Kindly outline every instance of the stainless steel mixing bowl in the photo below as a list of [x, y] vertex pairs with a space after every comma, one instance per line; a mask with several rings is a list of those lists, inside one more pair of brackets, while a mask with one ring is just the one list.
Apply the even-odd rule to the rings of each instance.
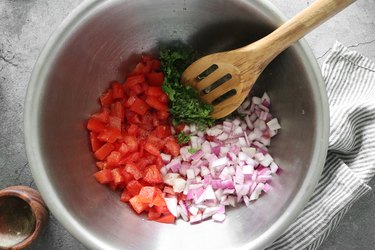
[[92, 176], [96, 169], [90, 149], [85, 123], [88, 116], [99, 108], [97, 101], [98, 96], [114, 80], [124, 81], [125, 71], [133, 65], [141, 52], [155, 52], [159, 43], [167, 43], [174, 40], [182, 40], [204, 53], [236, 48], [266, 35], [283, 20], [279, 12], [266, 0], [109, 0], [85, 1], [70, 15], [48, 41], [37, 62], [30, 81], [25, 106], [25, 132], [27, 152], [35, 182], [54, 216], [79, 240], [88, 247], [94, 249], [259, 249], [268, 245], [290, 225], [305, 205], [317, 182], [325, 160], [329, 130], [327, 97], [319, 68], [308, 46], [302, 41], [280, 55], [263, 73], [256, 86], [255, 92], [269, 91], [272, 101], [272, 109], [281, 122], [282, 130], [272, 143], [271, 150], [282, 169], [281, 174], [271, 182], [273, 189], [250, 207], [240, 206], [229, 211], [226, 221], [221, 224], [208, 221], [194, 226], [181, 221], [174, 225], [160, 224], [143, 219], [132, 212], [128, 205], [119, 201], [119, 195], [98, 184]]

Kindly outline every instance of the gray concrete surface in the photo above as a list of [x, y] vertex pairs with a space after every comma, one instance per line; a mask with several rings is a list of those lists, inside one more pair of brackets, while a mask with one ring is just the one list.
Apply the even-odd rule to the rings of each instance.
[[[23, 115], [24, 101], [27, 85], [33, 66], [40, 51], [52, 32], [73, 9], [82, 1], [80, 0], [0, 0], [0, 143], [0, 189], [13, 185], [25, 185], [36, 188], [26, 158], [23, 135]], [[317, 60], [321, 64], [334, 41], [338, 40], [347, 46], [360, 52], [375, 61], [375, 0], [358, 0], [355, 4], [307, 36], [307, 40], [312, 48]], [[342, 250], [357, 249], [366, 250], [375, 249], [375, 201], [374, 190], [355, 204], [336, 229], [323, 244], [320, 249], [338, 249]], [[50, 222], [45, 234], [29, 249], [87, 249], [64, 229], [54, 217], [50, 215]], [[271, 0], [287, 17], [291, 17], [314, 1], [304, 0]], [[369, 184], [375, 189], [375, 179]]]

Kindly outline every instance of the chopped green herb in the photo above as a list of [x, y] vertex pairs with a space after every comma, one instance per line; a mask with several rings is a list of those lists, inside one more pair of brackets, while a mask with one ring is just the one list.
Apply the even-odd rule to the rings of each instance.
[[197, 152], [199, 150], [195, 148], [189, 148], [188, 151], [190, 154], [193, 154]]
[[181, 45], [174, 48], [166, 48], [160, 50], [160, 58], [165, 78], [164, 77], [164, 82], [162, 87], [164, 92], [168, 95], [170, 101], [169, 104], [169, 110], [173, 117], [175, 124], [183, 123], [192, 124], [196, 124], [200, 127], [212, 126], [214, 120], [209, 116], [213, 109], [211, 105], [204, 102], [199, 99], [197, 91], [189, 86], [184, 85], [180, 83], [181, 76], [184, 71], [197, 57], [195, 52], [191, 48]]
[[191, 135], [189, 134], [185, 134], [182, 130], [177, 136], [178, 143], [181, 145], [188, 143], [191, 137]]

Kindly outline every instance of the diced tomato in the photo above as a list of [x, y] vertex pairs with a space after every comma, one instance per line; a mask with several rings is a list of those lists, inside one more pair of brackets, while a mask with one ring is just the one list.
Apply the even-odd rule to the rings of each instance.
[[112, 128], [106, 128], [98, 134], [97, 139], [98, 137], [98, 140], [105, 142], [113, 143], [117, 140], [122, 138], [120, 130]]
[[106, 106], [111, 105], [113, 101], [113, 96], [111, 88], [110, 90], [109, 90], [101, 95], [100, 98], [100, 102], [102, 106]]
[[104, 160], [106, 156], [110, 154], [114, 149], [115, 148], [113, 144], [109, 143], [105, 143], [104, 145], [95, 152], [95, 157], [99, 160]]
[[156, 189], [155, 187], [151, 186], [143, 186], [138, 196], [139, 196], [139, 200], [140, 202], [149, 204], [149, 203], [153, 202], [154, 199], [157, 194]]
[[120, 165], [124, 165], [125, 164], [137, 162], [140, 158], [141, 156], [140, 152], [135, 152], [131, 153], [120, 161]]
[[151, 72], [146, 75], [147, 82], [152, 86], [161, 86], [163, 84], [164, 80], [164, 76], [163, 72]]
[[98, 169], [95, 177], [99, 183], [106, 184], [113, 190], [122, 190], [121, 201], [130, 203], [133, 208], [137, 213], [148, 212], [148, 219], [166, 223], [173, 223], [175, 219], [168, 209], [166, 205], [162, 190], [166, 189], [167, 193], [174, 193], [171, 187], [165, 187], [160, 170], [164, 163], [160, 155], [161, 150], [170, 154], [179, 151], [179, 146], [176, 141], [172, 134], [172, 130], [169, 124], [168, 96], [164, 93], [161, 87], [164, 80], [164, 74], [160, 71], [161, 65], [160, 61], [144, 54], [141, 61], [127, 77], [124, 83], [114, 82], [108, 90], [100, 96], [101, 111], [93, 114], [87, 122], [87, 128], [90, 132], [91, 148], [98, 160], [96, 164]]
[[155, 160], [154, 162], [158, 169], [160, 170], [160, 168], [161, 168], [165, 165], [163, 160], [159, 155]]
[[142, 178], [143, 176], [142, 172], [140, 170], [137, 166], [136, 164], [129, 162], [131, 163], [126, 164], [125, 168], [123, 169], [134, 177], [134, 179], [138, 180]]
[[134, 124], [140, 124], [141, 122], [141, 120], [138, 114], [129, 110], [126, 110], [125, 115], [127, 121]]
[[165, 153], [168, 153], [175, 157], [179, 155], [180, 151], [180, 145], [174, 140], [175, 141], [169, 140], [165, 143], [164, 149]]
[[137, 85], [138, 85], [143, 82], [145, 81], [145, 76], [143, 75], [135, 75], [133, 76], [129, 76], [126, 80], [124, 84], [124, 88], [126, 89], [130, 89]]
[[97, 163], [96, 161], [96, 165], [99, 170], [107, 169], [106, 168], [107, 163], [106, 162], [98, 161]]
[[90, 118], [88, 121], [87, 125], [87, 129], [94, 132], [100, 132], [105, 128], [105, 124], [98, 120], [94, 118]]
[[134, 86], [130, 89], [129, 94], [131, 96], [136, 96], [144, 92], [144, 87], [143, 89], [141, 85], [136, 85]]
[[121, 195], [120, 201], [121, 200], [123, 202], [129, 202], [129, 201], [132, 197], [131, 193], [126, 189], [124, 189]]
[[124, 143], [128, 146], [129, 150], [129, 152], [134, 152], [138, 150], [138, 145], [137, 138], [135, 136], [127, 135], [129, 136], [124, 136], [123, 139]]
[[163, 192], [166, 193], [170, 194], [175, 195], [175, 192], [174, 192], [172, 187], [168, 186], [165, 186]]
[[127, 131], [130, 136], [138, 136], [139, 132], [139, 128], [138, 126], [134, 124], [130, 124], [129, 129], [128, 127]]
[[173, 133], [171, 133], [171, 129], [170, 126], [162, 125], [160, 125], [156, 127], [156, 136], [160, 138], [164, 138], [169, 136]]
[[113, 99], [120, 99], [124, 98], [124, 93], [122, 84], [118, 83], [119, 82], [114, 82], [112, 85], [112, 91]]
[[168, 214], [166, 214], [162, 216], [158, 219], [154, 220], [160, 223], [172, 224], [174, 223], [176, 218], [170, 213]]
[[[164, 212], [163, 207], [166, 207], [166, 203], [164, 197], [163, 199], [162, 194], [157, 194], [152, 203], [152, 205], [159, 207], [158, 209], [157, 207], [158, 211], [158, 212], [162, 213]], [[166, 211], [167, 212], [169, 212], [168, 207]]]
[[146, 93], [149, 96], [158, 97], [162, 95], [163, 93], [164, 95], [164, 93], [161, 87], [156, 87], [152, 86], [150, 87], [149, 87]]
[[160, 213], [154, 208], [150, 208], [148, 214], [148, 219], [150, 220], [154, 220], [158, 219], [161, 215], [161, 213]]
[[125, 101], [124, 106], [126, 108], [128, 108], [132, 106], [136, 99], [136, 96], [131, 96]]
[[122, 157], [120, 152], [116, 151], [112, 151], [108, 156], [106, 160], [107, 160], [107, 167], [111, 169], [119, 166], [119, 161], [120, 163], [121, 157]]
[[149, 108], [148, 104], [144, 102], [144, 101], [139, 98], [136, 97], [134, 102], [130, 108], [130, 110], [140, 115], [144, 115], [147, 111]]
[[153, 129], [153, 125], [152, 123], [153, 119], [153, 115], [149, 112], [146, 113], [146, 114], [141, 117], [141, 121], [139, 125], [142, 128], [149, 131]]
[[104, 144], [97, 139], [97, 134], [93, 132], [90, 132], [90, 140], [92, 151], [95, 152]]
[[151, 69], [154, 70], [160, 70], [161, 66], [161, 62], [158, 60], [153, 60], [152, 63]]
[[167, 104], [169, 100], [168, 96], [164, 93], [163, 93], [158, 97], [160, 101], [160, 102], [165, 103]]
[[160, 102], [157, 98], [150, 96], [148, 98], [147, 96], [146, 102], [148, 105], [155, 109], [159, 111], [168, 111], [168, 106], [164, 103]]
[[147, 139], [147, 143], [149, 143], [155, 146], [159, 151], [163, 148], [164, 144], [163, 140], [152, 134], [150, 134]]
[[161, 120], [166, 120], [170, 115], [170, 113], [166, 111], [157, 111], [157, 118]]
[[137, 195], [133, 197], [129, 200], [129, 201], [132, 207], [135, 211], [135, 212], [139, 214], [143, 212], [147, 207], [148, 209], [148, 204], [140, 202], [139, 200], [139, 196]]
[[166, 205], [164, 198], [162, 198], [164, 202], [165, 205], [163, 206], [158, 206], [155, 204], [154, 206], [155, 210], [162, 214], [166, 214], [170, 213], [170, 212]]
[[135, 179], [134, 178], [133, 175], [127, 172], [127, 170], [126, 172], [124, 167], [123, 169], [122, 167], [121, 172], [124, 177], [126, 185], [127, 184], [131, 181]]
[[140, 140], [144, 140], [149, 136], [150, 132], [147, 130], [143, 128], [140, 128], [139, 131], [138, 139]]
[[130, 151], [129, 147], [124, 143], [121, 143], [121, 144], [118, 150], [122, 155], [123, 156], [127, 155]]
[[129, 182], [126, 186], [126, 188], [133, 196], [138, 195], [142, 188], [142, 186], [137, 180], [133, 180]]
[[110, 170], [106, 169], [102, 169], [104, 170], [101, 170], [95, 173], [94, 175], [97, 181], [101, 184], [105, 184], [110, 183], [113, 179], [112, 175]]
[[112, 174], [113, 181], [117, 188], [121, 189], [125, 187], [125, 179], [122, 174], [121, 171], [122, 170], [118, 168], [114, 168], [116, 169], [111, 170], [111, 174]]
[[154, 59], [155, 60], [151, 55], [143, 54], [142, 53], [141, 60], [141, 61], [145, 63], [149, 61], [151, 61], [151, 63]]
[[124, 108], [122, 104], [120, 104], [122, 103], [118, 101], [111, 104], [111, 113], [112, 115], [117, 117], [121, 119], [122, 120], [124, 120]]
[[151, 184], [156, 184], [163, 183], [163, 178], [159, 170], [156, 165], [150, 165], [145, 169], [144, 174], [143, 180]]
[[149, 60], [141, 62], [136, 65], [134, 70], [131, 72], [134, 74], [144, 74], [150, 72], [152, 64], [153, 63]]
[[92, 113], [91, 118], [93, 118], [103, 123], [108, 123], [109, 119], [109, 116], [110, 112], [108, 108], [104, 107], [103, 107], [101, 111], [93, 114]]
[[140, 83], [142, 84], [140, 85], [142, 89], [142, 93], [146, 93], [148, 91], [149, 87], [150, 86], [146, 83], [148, 82], [142, 82], [144, 83]]
[[108, 123], [109, 127], [110, 127], [114, 129], [116, 129], [120, 131], [121, 131], [121, 119], [119, 117], [115, 116], [109, 116], [109, 125]]
[[156, 156], [160, 155], [160, 151], [157, 147], [150, 143], [146, 143], [144, 147], [145, 150], [151, 154]]
[[181, 123], [176, 126], [175, 127], [175, 128], [178, 133], [184, 130], [184, 129], [186, 125], [183, 123]]
[[155, 156], [146, 153], [137, 163], [137, 167], [138, 166], [140, 170], [144, 170], [148, 165], [152, 165], [153, 164], [155, 160]]
[[158, 126], [163, 124], [163, 122], [159, 119], [158, 119], [156, 115], [153, 115], [153, 118], [152, 123], [153, 127], [156, 127], [154, 128], [158, 127]]

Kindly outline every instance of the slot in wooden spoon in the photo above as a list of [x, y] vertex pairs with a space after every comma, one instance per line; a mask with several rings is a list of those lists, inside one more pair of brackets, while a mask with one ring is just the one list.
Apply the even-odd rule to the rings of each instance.
[[[247, 96], [259, 76], [266, 67], [274, 58], [291, 45], [316, 27], [354, 2], [356, 0], [318, 0], [267, 36], [247, 46], [231, 51], [217, 53], [206, 56], [192, 63], [184, 72], [181, 79], [183, 84], [189, 85], [198, 90], [199, 96], [205, 101], [213, 105], [214, 109], [211, 115], [212, 118], [218, 119], [228, 115], [238, 108]], [[227, 94], [232, 94], [228, 98]]]

